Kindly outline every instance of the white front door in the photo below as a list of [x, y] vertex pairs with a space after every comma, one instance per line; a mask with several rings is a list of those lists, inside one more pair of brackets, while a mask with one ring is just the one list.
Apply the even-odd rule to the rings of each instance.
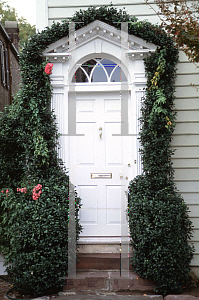
[[[76, 116], [77, 124], [76, 128], [77, 134], [84, 134], [84, 136], [69, 136], [69, 160], [70, 164], [69, 168], [70, 180], [76, 187], [79, 196], [81, 197], [83, 206], [80, 211], [80, 222], [84, 229], [81, 236], [86, 237], [121, 237], [121, 226], [126, 224], [126, 216], [125, 212], [127, 208], [127, 198], [126, 193], [129, 181], [136, 176], [136, 160], [137, 156], [136, 141], [136, 134], [129, 136], [115, 136], [112, 134], [121, 134], [121, 100], [120, 91], [116, 92], [85, 92], [77, 93], [76, 98]], [[128, 115], [136, 119], [136, 114], [132, 112]], [[129, 107], [133, 107], [130, 102], [131, 97], [129, 97]], [[132, 125], [134, 123], [129, 120]]]

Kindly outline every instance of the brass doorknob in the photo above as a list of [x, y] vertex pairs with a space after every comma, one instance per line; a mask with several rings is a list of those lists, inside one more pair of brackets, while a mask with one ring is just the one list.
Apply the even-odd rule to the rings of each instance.
[[101, 140], [102, 137], [102, 127], [99, 127], [99, 131], [100, 133], [99, 134]]

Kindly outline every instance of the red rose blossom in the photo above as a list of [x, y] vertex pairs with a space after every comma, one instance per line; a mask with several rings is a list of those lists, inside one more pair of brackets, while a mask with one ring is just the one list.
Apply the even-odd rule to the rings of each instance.
[[47, 63], [45, 67], [45, 73], [49, 75], [52, 73], [53, 64], [51, 63]]

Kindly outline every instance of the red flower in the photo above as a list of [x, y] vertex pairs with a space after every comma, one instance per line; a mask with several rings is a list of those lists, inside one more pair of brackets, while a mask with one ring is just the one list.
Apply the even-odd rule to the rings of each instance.
[[2, 193], [4, 193], [3, 189], [1, 192]]
[[26, 193], [27, 191], [26, 187], [24, 188], [17, 188], [17, 192], [19, 192], [19, 191], [23, 193]]
[[50, 74], [52, 73], [53, 64], [51, 63], [47, 63], [45, 69], [45, 73], [49, 75]]
[[38, 199], [40, 196], [42, 192], [41, 189], [42, 189], [42, 185], [38, 184], [39, 185], [35, 186], [32, 192], [32, 196], [33, 200], [36, 200], [34, 201], [38, 200]]

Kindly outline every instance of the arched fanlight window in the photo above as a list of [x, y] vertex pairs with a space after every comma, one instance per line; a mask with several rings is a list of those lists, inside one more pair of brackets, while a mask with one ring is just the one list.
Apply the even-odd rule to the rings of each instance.
[[80, 83], [81, 82], [120, 82], [127, 81], [127, 79], [124, 73], [119, 65], [108, 59], [99, 58], [95, 58], [90, 60], [89, 60], [84, 63], [78, 68], [73, 77], [72, 82]]

